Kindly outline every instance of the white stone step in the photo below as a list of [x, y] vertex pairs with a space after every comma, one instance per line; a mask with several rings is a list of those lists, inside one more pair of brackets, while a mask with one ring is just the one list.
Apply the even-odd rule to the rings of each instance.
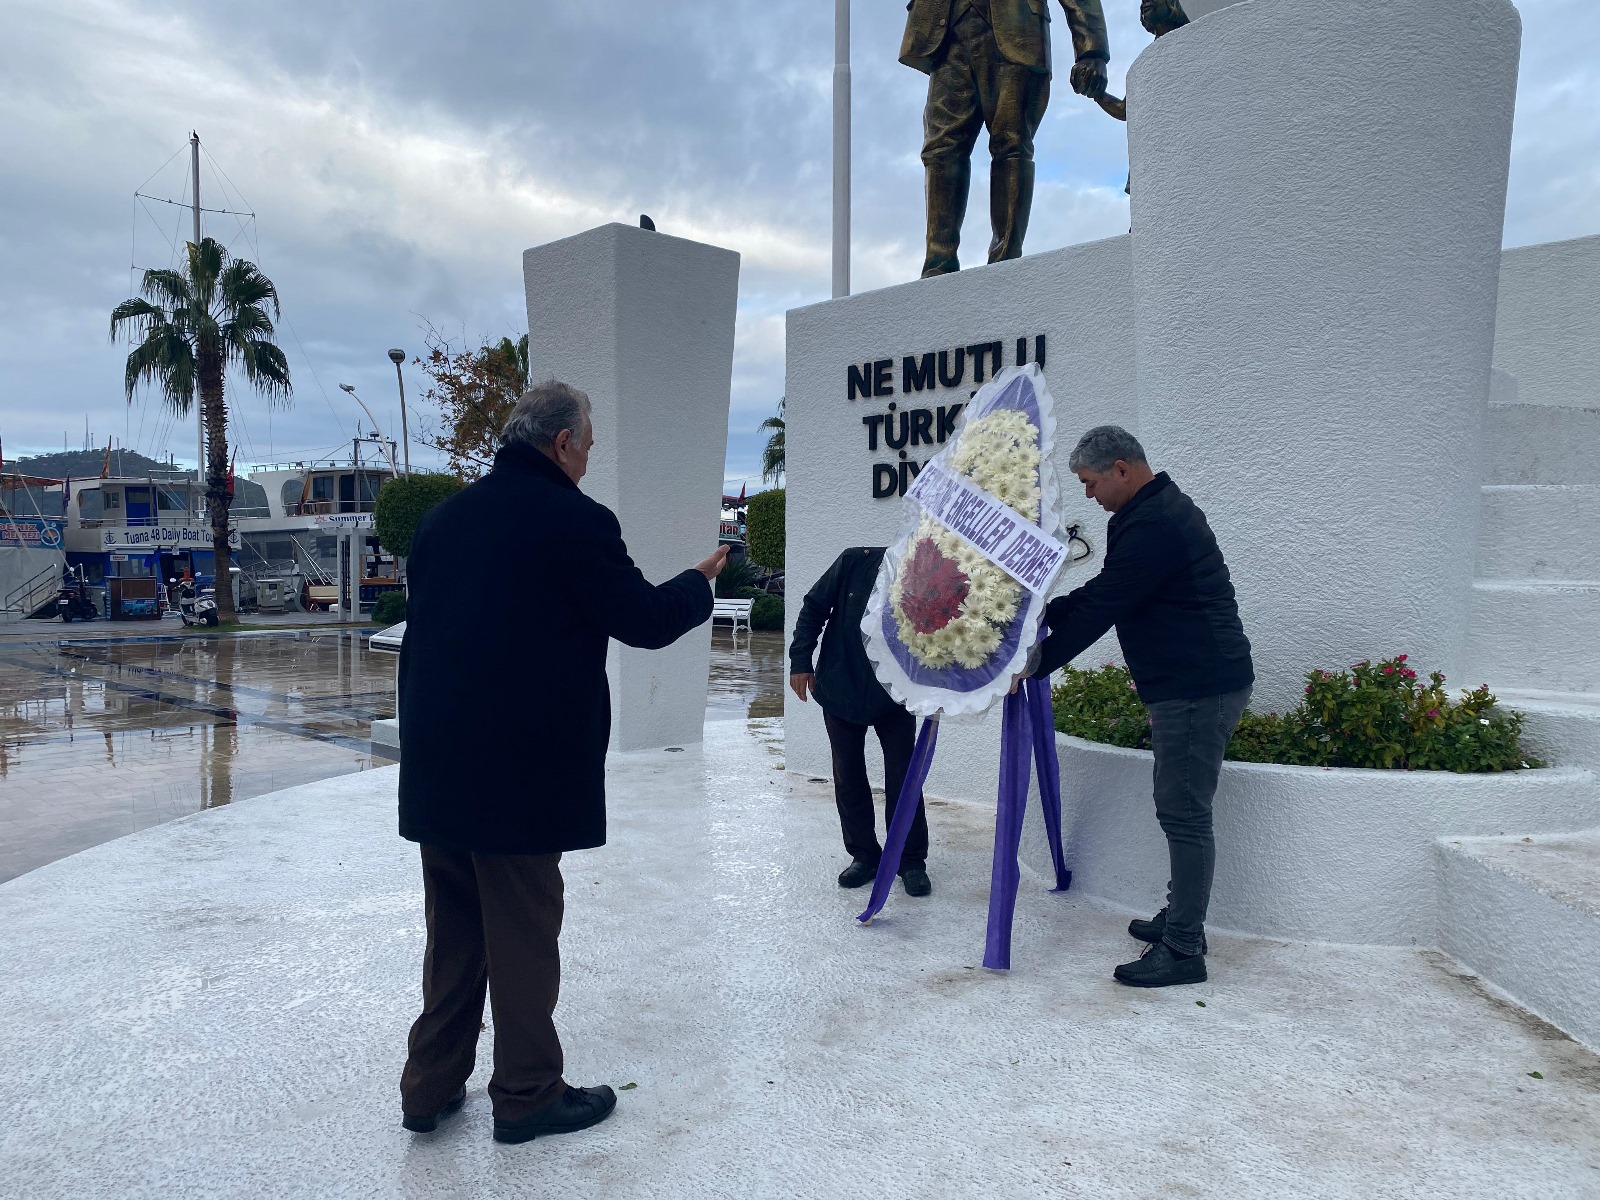
[[1600, 990], [1595, 987], [1594, 965], [1600, 962], [1600, 829], [1577, 834], [1443, 839], [1437, 845], [1439, 948], [1518, 1003], [1592, 1049], [1600, 1050]]
[[1488, 484], [1573, 484], [1600, 485], [1600, 408], [1583, 408], [1528, 404], [1489, 404], [1484, 423], [1483, 483]]
[[1468, 658], [1472, 678], [1449, 682], [1468, 686], [1487, 681], [1493, 688], [1575, 692], [1600, 692], [1600, 581], [1545, 582], [1521, 580], [1475, 581], [1468, 637]]
[[1496, 695], [1503, 706], [1517, 710], [1525, 716], [1523, 743], [1527, 750], [1549, 764], [1580, 766], [1600, 775], [1600, 693], [1572, 693], [1534, 690], [1498, 689]]
[[1480, 579], [1554, 581], [1600, 579], [1600, 485], [1522, 485], [1489, 485], [1483, 487], [1476, 574]]

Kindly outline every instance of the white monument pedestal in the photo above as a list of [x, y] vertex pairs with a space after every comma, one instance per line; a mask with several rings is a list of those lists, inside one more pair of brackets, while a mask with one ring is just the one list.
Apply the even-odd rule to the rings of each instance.
[[1442, 20], [1437, 6], [1416, 2], [1375, 6], [1343, 0], [1251, 0], [1218, 10], [1156, 42], [1133, 64], [1128, 82], [1139, 430], [1154, 463], [1168, 467], [1218, 528], [1255, 651], [1259, 711], [1296, 703], [1303, 672], [1400, 651], [1457, 679], [1469, 613], [1479, 497], [1481, 427], [1487, 397], [1521, 21], [1508, 0], [1464, 0]]
[[[524, 252], [531, 379], [558, 379], [587, 391], [593, 405], [595, 444], [582, 490], [615, 512], [633, 559], [652, 582], [661, 582], [700, 561], [717, 547], [717, 505], [723, 482], [739, 262], [735, 252], [620, 224], [611, 224]], [[709, 623], [664, 650], [646, 651], [613, 644], [608, 662], [613, 711], [611, 747], [619, 751], [701, 741], [709, 663]]]

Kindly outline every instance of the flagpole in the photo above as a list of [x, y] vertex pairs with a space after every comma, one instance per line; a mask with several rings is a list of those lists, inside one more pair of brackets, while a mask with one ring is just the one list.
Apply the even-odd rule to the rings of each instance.
[[850, 68], [850, 0], [835, 0], [835, 62], [833, 80], [833, 216], [832, 239], [832, 297], [837, 298], [850, 294], [851, 202], [851, 93]]

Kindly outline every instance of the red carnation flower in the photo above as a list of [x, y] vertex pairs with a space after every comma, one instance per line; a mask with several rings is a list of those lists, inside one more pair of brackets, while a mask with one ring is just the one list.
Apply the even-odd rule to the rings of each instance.
[[922, 539], [916, 546], [902, 576], [902, 608], [913, 627], [919, 634], [929, 634], [943, 628], [960, 615], [962, 605], [970, 590], [968, 577], [928, 539]]
[[1408, 655], [1404, 654], [1399, 654], [1396, 659], [1397, 662], [1404, 662], [1408, 660]]

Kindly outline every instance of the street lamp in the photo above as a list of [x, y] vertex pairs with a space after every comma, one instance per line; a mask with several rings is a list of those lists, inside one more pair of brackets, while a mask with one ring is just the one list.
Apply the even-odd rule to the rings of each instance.
[[[374, 429], [380, 444], [388, 447], [383, 435], [380, 426], [372, 412], [361, 399], [352, 385], [341, 383], [339, 387], [351, 396], [367, 415]], [[390, 461], [391, 469], [398, 473], [398, 470], [394, 461], [392, 450], [388, 450], [386, 454]]]
[[409, 476], [409, 445], [403, 376], [401, 368], [406, 356], [404, 351], [397, 348], [388, 350], [388, 357], [395, 365], [399, 387], [400, 411], [402, 422], [402, 436], [405, 472]]

